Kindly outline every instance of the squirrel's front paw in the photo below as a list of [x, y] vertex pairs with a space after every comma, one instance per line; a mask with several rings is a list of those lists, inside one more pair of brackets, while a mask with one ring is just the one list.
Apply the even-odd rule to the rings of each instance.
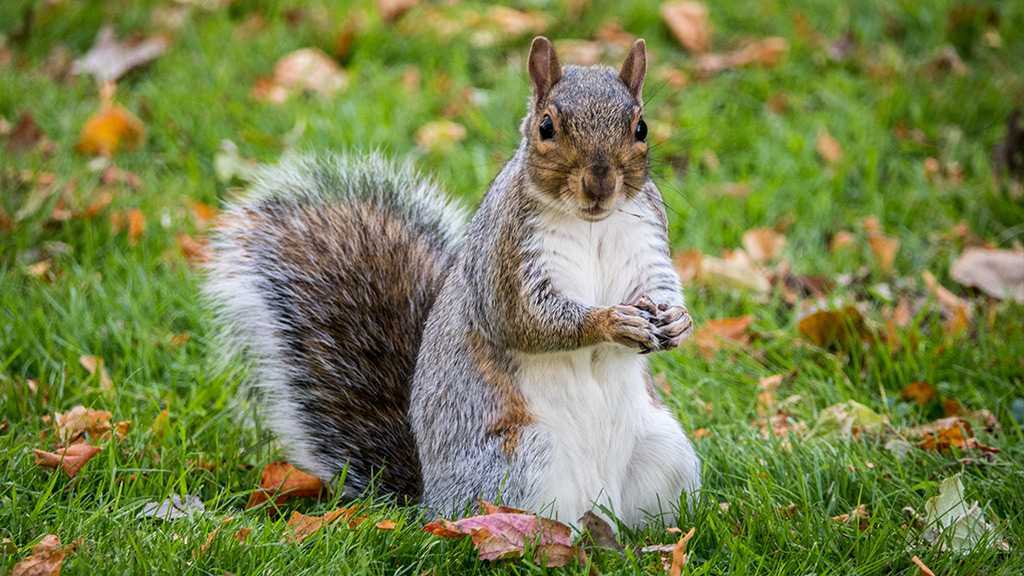
[[659, 339], [659, 350], [669, 350], [677, 347], [693, 333], [693, 324], [691, 316], [685, 306], [673, 306], [666, 304], [655, 305], [648, 297], [642, 296], [634, 305], [642, 310], [647, 314], [650, 321], [657, 327]]
[[644, 354], [660, 348], [658, 337], [659, 331], [655, 324], [651, 322], [649, 314], [638, 307], [626, 305], [619, 305], [598, 309], [599, 322], [605, 340], [615, 342], [631, 348], [639, 349]]

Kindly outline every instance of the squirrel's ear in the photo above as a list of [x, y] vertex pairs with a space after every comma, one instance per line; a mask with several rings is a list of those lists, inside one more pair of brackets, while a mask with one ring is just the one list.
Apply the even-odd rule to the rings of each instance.
[[621, 68], [620, 73], [620, 78], [637, 101], [641, 101], [641, 96], [643, 84], [647, 68], [646, 47], [644, 39], [638, 39], [634, 43]]
[[551, 89], [561, 77], [561, 67], [552, 44], [545, 36], [536, 36], [532, 42], [529, 57], [529, 72], [534, 90], [534, 100], [535, 104], [543, 101]]

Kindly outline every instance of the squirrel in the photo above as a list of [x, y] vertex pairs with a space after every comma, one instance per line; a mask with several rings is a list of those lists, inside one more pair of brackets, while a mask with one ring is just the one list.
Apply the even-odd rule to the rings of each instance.
[[493, 181], [472, 219], [415, 169], [375, 154], [294, 158], [263, 171], [247, 196], [227, 206], [213, 237], [204, 290], [227, 337], [226, 351], [244, 350], [268, 420], [292, 463], [328, 481], [344, 476], [344, 492], [354, 497], [370, 488], [416, 502], [435, 514], [457, 513], [480, 497], [573, 523], [589, 511], [611, 513], [628, 526], [675, 522], [681, 503], [688, 506], [700, 488], [700, 461], [677, 420], [656, 396], [646, 353], [677, 348], [694, 330], [670, 256], [666, 215], [658, 187], [650, 179], [642, 90], [648, 62], [644, 40], [635, 41], [619, 71], [603, 66], [562, 66], [549, 39], [536, 37], [527, 59], [532, 88], [518, 148]]

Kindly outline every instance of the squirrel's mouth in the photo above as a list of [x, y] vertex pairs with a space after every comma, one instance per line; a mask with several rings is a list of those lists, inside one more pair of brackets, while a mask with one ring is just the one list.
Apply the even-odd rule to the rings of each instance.
[[592, 222], [602, 220], [608, 216], [612, 211], [608, 208], [603, 206], [598, 202], [588, 206], [581, 207], [579, 211], [581, 217], [585, 220]]

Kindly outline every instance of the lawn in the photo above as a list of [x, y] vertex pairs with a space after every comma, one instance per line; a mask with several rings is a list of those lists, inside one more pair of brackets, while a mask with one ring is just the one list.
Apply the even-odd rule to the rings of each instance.
[[[409, 158], [472, 208], [515, 145], [528, 91], [524, 60], [532, 31], [485, 30], [486, 3], [427, 4], [389, 24], [371, 3], [273, 1], [189, 2], [3, 0], [0, 11], [0, 157], [0, 571], [7, 572], [48, 532], [79, 546], [64, 562], [64, 573], [314, 574], [323, 572], [393, 574], [663, 572], [659, 555], [638, 553], [644, 544], [673, 542], [680, 536], [658, 529], [620, 534], [627, 552], [592, 551], [591, 565], [548, 569], [522, 559], [484, 564], [467, 541], [445, 541], [424, 532], [418, 512], [375, 497], [359, 504], [371, 520], [351, 529], [338, 523], [297, 545], [284, 539], [291, 510], [318, 515], [339, 505], [336, 498], [292, 500], [281, 507], [244, 508], [264, 466], [283, 457], [240, 388], [245, 366], [218, 362], [213, 327], [199, 297], [200, 272], [193, 263], [209, 212], [244, 187], [246, 159], [268, 163], [291, 151], [374, 149]], [[685, 288], [696, 323], [749, 316], [753, 322], [728, 346], [713, 337], [655, 358], [664, 397], [693, 438], [704, 463], [701, 502], [678, 521], [683, 531], [696, 527], [685, 574], [916, 574], [915, 554], [937, 574], [1021, 574], [1024, 562], [1024, 305], [986, 296], [951, 279], [950, 266], [968, 245], [1019, 249], [1024, 238], [1024, 207], [1019, 180], [996, 176], [992, 153], [1006, 135], [1007, 116], [1024, 98], [1024, 2], [774, 2], [709, 2], [715, 52], [735, 49], [751, 38], [782, 37], [788, 47], [777, 63], [705, 74], [663, 23], [656, 2], [533, 2], [516, 6], [546, 16], [545, 33], [555, 39], [595, 39], [613, 65], [619, 62], [608, 23], [647, 40], [650, 61], [646, 113], [654, 140], [652, 173], [666, 200], [674, 250], [715, 256], [739, 247], [750, 228], [770, 228], [787, 238], [780, 257], [803, 285], [828, 286], [824, 296], [778, 285], [760, 292], [702, 274]], [[83, 124], [100, 108], [100, 91], [92, 77], [68, 75], [67, 62], [87, 52], [104, 22], [113, 24], [120, 38], [169, 30], [167, 53], [119, 78], [114, 99], [146, 125], [142, 144], [104, 159], [76, 150]], [[956, 475], [1011, 549], [1003, 551], [983, 543], [962, 555], [922, 542], [920, 519], [942, 480]], [[96, 441], [103, 449], [74, 476], [36, 466], [32, 450], [56, 447], [53, 416], [80, 404], [132, 422], [125, 437]], [[279, 104], [256, 99], [252, 89], [289, 51], [314, 46], [339, 59], [348, 86], [333, 96], [298, 94]], [[911, 446], [903, 456], [886, 447], [895, 433], [942, 418], [956, 403], [963, 415], [988, 410], [998, 425], [973, 427], [976, 440], [999, 453], [964, 446], [941, 450]], [[814, 345], [798, 328], [811, 305], [837, 310], [849, 303], [861, 309], [860, 337]], [[885, 432], [844, 437], [814, 425], [829, 406], [852, 399], [889, 419]], [[145, 504], [177, 494], [199, 496], [207, 511], [172, 523], [137, 517]], [[946, 318], [923, 272], [970, 305], [971, 319]], [[443, 118], [465, 128], [447, 145], [429, 142], [420, 129]], [[22, 115], [31, 115], [45, 138], [25, 146], [10, 144]], [[927, 382], [935, 397], [918, 402], [902, 393], [911, 382]], [[101, 357], [110, 381], [84, 367], [81, 356]], [[891, 267], [877, 253], [899, 241]], [[761, 379], [782, 374], [776, 390], [766, 390]], [[373, 526], [385, 518], [398, 523], [390, 532]], [[832, 519], [862, 506], [849, 523]], [[232, 536], [243, 526], [252, 532], [243, 543]]]

